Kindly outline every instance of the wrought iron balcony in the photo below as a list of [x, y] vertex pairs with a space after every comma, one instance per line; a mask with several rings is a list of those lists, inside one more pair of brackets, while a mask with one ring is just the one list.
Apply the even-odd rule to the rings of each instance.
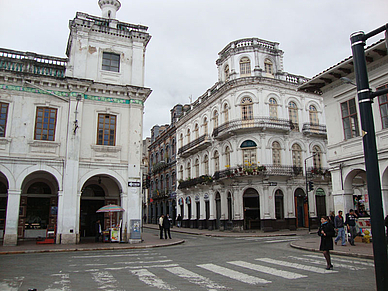
[[325, 125], [316, 124], [312, 123], [304, 123], [303, 126], [302, 132], [307, 135], [311, 135], [325, 137], [327, 136], [327, 132], [326, 127]]
[[197, 152], [206, 148], [211, 145], [211, 143], [210, 136], [207, 134], [205, 134], [184, 146], [178, 149], [178, 155], [181, 155], [182, 157], [186, 157]]
[[214, 129], [212, 135], [214, 138], [222, 140], [238, 132], [248, 132], [253, 131], [257, 132], [257, 130], [264, 131], [277, 131], [286, 132], [291, 130], [295, 128], [294, 124], [290, 120], [286, 119], [277, 119], [266, 117], [261, 117], [248, 120], [238, 119], [233, 120], [229, 121]]
[[182, 189], [189, 188], [195, 186], [199, 184], [211, 183], [213, 181], [213, 177], [206, 175], [202, 175], [202, 176], [195, 178], [189, 179], [184, 181], [180, 181], [179, 184], [178, 189]]

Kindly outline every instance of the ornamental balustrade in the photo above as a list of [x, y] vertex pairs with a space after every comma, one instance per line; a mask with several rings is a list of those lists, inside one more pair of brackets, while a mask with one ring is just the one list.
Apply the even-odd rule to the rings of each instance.
[[304, 124], [303, 125], [302, 132], [305, 134], [322, 136], [326, 136], [327, 134], [326, 126], [324, 125], [317, 124], [311, 123], [306, 123]]
[[203, 146], [205, 147], [210, 144], [210, 138], [208, 134], [205, 134], [203, 135], [189, 143], [182, 147], [178, 149], [178, 154], [181, 155], [186, 152], [194, 148], [199, 150], [198, 146], [204, 145]]
[[252, 166], [241, 166], [233, 167], [220, 171], [216, 172], [214, 176], [214, 180], [225, 178], [254, 175], [277, 176], [298, 176], [303, 174], [303, 167], [285, 165], [267, 164], [266, 165]]
[[210, 183], [212, 182], [214, 178], [208, 175], [203, 175], [201, 176], [196, 178], [188, 179], [183, 181], [179, 181], [178, 189], [181, 189], [193, 187], [199, 184], [203, 184]]

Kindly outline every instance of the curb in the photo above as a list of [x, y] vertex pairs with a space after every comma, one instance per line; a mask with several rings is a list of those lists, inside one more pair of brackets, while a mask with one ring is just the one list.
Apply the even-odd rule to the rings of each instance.
[[[337, 251], [332, 250], [331, 249], [330, 254], [340, 255], [345, 256], [362, 258], [367, 259], [374, 260], [374, 259], [373, 255], [360, 254], [356, 253], [352, 253]], [[318, 249], [301, 246], [291, 242], [290, 245], [292, 247], [297, 249], [315, 252], [322, 253]]]
[[185, 243], [185, 240], [181, 240], [179, 241], [168, 243], [155, 245], [133, 246], [134, 245], [128, 246], [111, 247], [81, 248], [57, 249], [32, 250], [16, 251], [0, 251], [0, 255], [15, 254], [24, 254], [45, 253], [67, 252], [92, 251], [111, 250], [135, 249], [143, 249], [150, 248], [165, 247], [177, 245]]

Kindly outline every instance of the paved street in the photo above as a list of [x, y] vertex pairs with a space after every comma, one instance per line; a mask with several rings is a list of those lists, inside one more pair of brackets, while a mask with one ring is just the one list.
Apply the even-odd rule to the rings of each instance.
[[[1, 256], [0, 265], [0, 290], [27, 290], [35, 287], [38, 291], [71, 290], [213, 290], [256, 290], [260, 288], [270, 290], [375, 290], [373, 260], [337, 256], [333, 256], [334, 271], [326, 271], [324, 259], [321, 254], [295, 249], [289, 246], [290, 242], [299, 240], [302, 236], [256, 237], [215, 237], [195, 236], [187, 234], [173, 233], [174, 237], [184, 239], [186, 243], [179, 245], [159, 248], [49, 253], [39, 253]], [[158, 231], [146, 230], [156, 236]]]

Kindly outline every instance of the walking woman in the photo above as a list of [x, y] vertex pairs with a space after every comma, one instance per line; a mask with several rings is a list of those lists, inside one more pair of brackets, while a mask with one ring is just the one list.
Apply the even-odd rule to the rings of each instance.
[[318, 235], [321, 236], [320, 251], [323, 251], [323, 254], [326, 260], [327, 265], [326, 270], [334, 269], [332, 263], [331, 265], [330, 250], [333, 250], [333, 238], [335, 235], [335, 231], [333, 225], [329, 221], [329, 217], [325, 216], [321, 217], [321, 225], [318, 231]]

